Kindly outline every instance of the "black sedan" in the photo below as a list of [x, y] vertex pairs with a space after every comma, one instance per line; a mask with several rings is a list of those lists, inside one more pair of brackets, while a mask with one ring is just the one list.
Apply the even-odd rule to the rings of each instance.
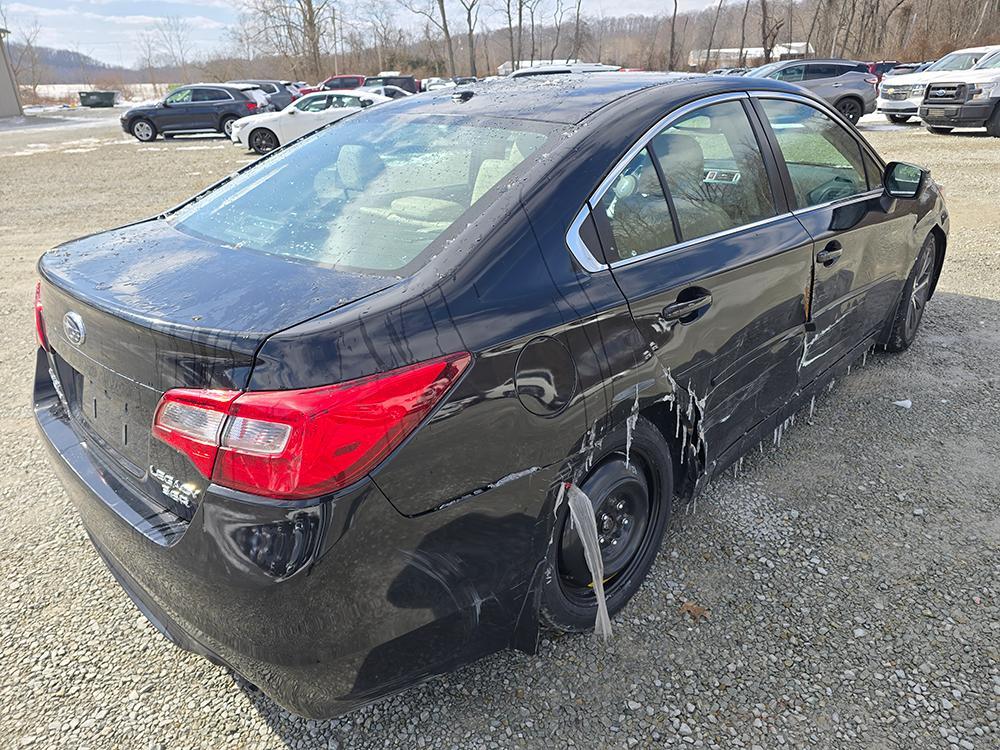
[[939, 189], [921, 168], [883, 160], [833, 108], [787, 84], [760, 79], [624, 74], [504, 80], [437, 92], [360, 112], [277, 151], [162, 216], [59, 246], [40, 259], [34, 411], [53, 462], [99, 553], [142, 612], [172, 641], [233, 669], [292, 711], [309, 716], [334, 716], [504, 647], [534, 651], [541, 623], [567, 631], [608, 630], [608, 621], [637, 591], [657, 555], [672, 506], [690, 498], [875, 346], [897, 353], [912, 344], [944, 259], [949, 219]]

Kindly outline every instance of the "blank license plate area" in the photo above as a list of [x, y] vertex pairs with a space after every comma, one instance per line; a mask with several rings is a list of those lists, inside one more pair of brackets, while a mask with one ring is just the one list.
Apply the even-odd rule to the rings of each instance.
[[147, 402], [154, 397], [152, 393], [147, 395], [143, 387], [117, 375], [108, 372], [94, 375], [90, 373], [81, 375], [82, 386], [79, 393], [78, 413], [92, 432], [121, 457], [134, 464], [133, 469], [142, 471], [146, 460], [151, 416]]

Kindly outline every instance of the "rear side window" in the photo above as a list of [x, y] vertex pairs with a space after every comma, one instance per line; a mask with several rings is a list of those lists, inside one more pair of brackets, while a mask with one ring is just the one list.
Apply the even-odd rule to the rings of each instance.
[[276, 85], [267, 83], [259, 84], [260, 88], [265, 92], [269, 94], [277, 93], [278, 89]]
[[653, 138], [651, 148], [658, 162], [677, 216], [681, 237], [684, 241], [753, 223], [775, 215], [774, 200], [759, 145], [742, 104], [736, 100], [703, 107], [682, 118]]
[[607, 234], [611, 245], [609, 254], [613, 260], [631, 258], [676, 244], [677, 240], [667, 201], [654, 165], [647, 149], [643, 150], [634, 157], [603, 196], [597, 208], [599, 221], [609, 228]]
[[860, 143], [827, 114], [809, 105], [785, 100], [762, 99], [762, 106], [773, 130], [788, 170], [798, 207], [804, 208], [866, 192], [868, 188]]
[[179, 230], [222, 244], [278, 255], [286, 255], [340, 268], [384, 274], [415, 271], [429, 245], [458, 222], [464, 228], [482, 209], [462, 217], [497, 185], [509, 179], [510, 173], [546, 142], [550, 125], [522, 122], [502, 126], [469, 118], [397, 115], [389, 108], [374, 107], [305, 139], [247, 171], [176, 214], [171, 220]]
[[192, 101], [201, 102], [217, 101], [231, 98], [227, 92], [221, 89], [207, 88], [202, 89], [195, 89], [193, 93]]

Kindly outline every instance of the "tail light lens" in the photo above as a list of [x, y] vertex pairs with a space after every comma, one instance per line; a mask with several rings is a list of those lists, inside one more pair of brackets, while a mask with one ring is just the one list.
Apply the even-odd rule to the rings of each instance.
[[246, 101], [245, 104], [248, 111], [252, 112], [256, 110], [258, 106], [255, 101]]
[[468, 353], [461, 353], [345, 383], [300, 390], [247, 392], [176, 389], [164, 393], [154, 419], [153, 435], [187, 454], [201, 473], [219, 485], [269, 497], [288, 499], [304, 499], [331, 492], [357, 481], [390, 454], [421, 422], [457, 380], [472, 359]]
[[879, 81], [878, 77], [874, 76], [870, 76], [865, 78], [865, 81], [871, 85], [875, 86], [877, 85]]
[[43, 307], [41, 297], [41, 283], [39, 280], [36, 284], [34, 299], [34, 316], [38, 343], [41, 348], [48, 351], [49, 347], [43, 314]]

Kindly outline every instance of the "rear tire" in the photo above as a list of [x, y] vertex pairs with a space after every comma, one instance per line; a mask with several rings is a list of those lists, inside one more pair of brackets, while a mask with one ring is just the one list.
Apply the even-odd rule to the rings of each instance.
[[946, 135], [951, 133], [953, 129], [952, 127], [936, 126], [926, 125], [925, 127], [927, 131], [933, 134], [940, 135]]
[[864, 108], [862, 102], [852, 96], [849, 96], [842, 99], [836, 103], [835, 107], [839, 113], [854, 125], [856, 125], [863, 114]]
[[889, 336], [885, 347], [888, 352], [902, 352], [909, 348], [916, 337], [931, 290], [938, 262], [937, 241], [936, 237], [932, 232], [925, 240], [916, 258], [913, 268], [904, 288], [902, 297], [895, 312]]
[[911, 118], [911, 115], [901, 115], [887, 114], [886, 117], [889, 122], [896, 124], [904, 124], [908, 123]]
[[257, 128], [251, 132], [248, 141], [250, 148], [256, 153], [260, 155], [264, 155], [278, 148], [279, 144], [277, 137], [272, 131], [266, 128]]
[[[601, 548], [605, 569], [605, 594], [609, 615], [613, 615], [624, 607], [640, 587], [655, 559], [663, 538], [673, 499], [673, 463], [668, 447], [659, 431], [652, 423], [640, 416], [633, 431], [629, 454], [631, 470], [625, 466], [626, 429], [623, 425], [606, 437], [594, 461], [595, 467], [579, 486], [594, 505], [599, 534], [605, 541]], [[564, 503], [558, 511], [547, 556], [548, 572], [542, 585], [540, 617], [544, 625], [566, 632], [586, 632], [594, 628], [597, 611], [597, 602], [576, 532], [571, 526], [568, 506]]]
[[157, 130], [154, 124], [150, 121], [143, 118], [139, 118], [132, 122], [130, 126], [130, 132], [136, 139], [142, 142], [150, 142], [156, 139], [157, 135]]
[[228, 116], [223, 118], [220, 124], [220, 128], [219, 132], [223, 134], [226, 138], [230, 138], [233, 124], [238, 118], [234, 116]]

